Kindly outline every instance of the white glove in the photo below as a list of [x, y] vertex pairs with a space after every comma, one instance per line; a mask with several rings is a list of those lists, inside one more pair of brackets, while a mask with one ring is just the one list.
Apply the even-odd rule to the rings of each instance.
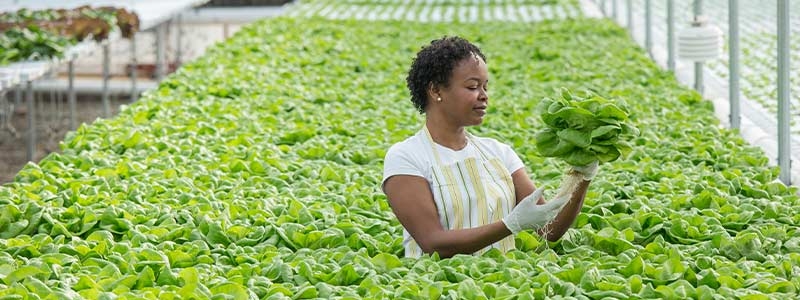
[[582, 175], [585, 181], [586, 180], [592, 180], [595, 176], [597, 172], [599, 163], [597, 162], [599, 161], [595, 161], [591, 163], [584, 166], [572, 166], [570, 170], [572, 172], [578, 173]]
[[539, 188], [530, 195], [524, 198], [511, 212], [511, 213], [501, 220], [514, 235], [523, 230], [532, 229], [538, 229], [543, 227], [552, 221], [569, 201], [569, 195], [558, 197], [541, 205], [537, 204], [538, 199], [542, 196], [545, 188]]

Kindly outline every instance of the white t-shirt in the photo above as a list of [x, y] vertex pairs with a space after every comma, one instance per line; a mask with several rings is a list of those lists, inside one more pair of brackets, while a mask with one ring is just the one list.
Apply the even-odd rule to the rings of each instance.
[[[436, 164], [436, 159], [433, 155], [429, 141], [424, 130], [420, 130], [414, 135], [401, 142], [394, 144], [388, 151], [384, 160], [384, 170], [381, 188], [387, 179], [395, 175], [411, 175], [425, 178], [429, 183], [433, 181], [431, 167]], [[470, 157], [481, 158], [480, 151], [475, 147], [476, 142], [487, 156], [500, 158], [510, 174], [524, 167], [523, 162], [510, 146], [499, 142], [496, 139], [472, 136], [466, 147], [458, 151], [434, 143], [440, 159], [445, 166]]]

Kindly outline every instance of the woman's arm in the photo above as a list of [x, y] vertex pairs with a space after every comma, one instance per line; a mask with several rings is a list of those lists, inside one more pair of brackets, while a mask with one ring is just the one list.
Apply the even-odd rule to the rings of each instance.
[[[561, 238], [572, 225], [583, 205], [585, 197], [590, 181], [582, 180], [578, 185], [570, 200], [552, 222], [544, 228], [540, 229], [538, 233], [549, 241], [555, 241]], [[535, 185], [528, 176], [524, 168], [522, 168], [511, 174], [515, 189], [517, 204], [526, 196], [531, 194], [535, 189]], [[545, 203], [544, 198], [540, 198], [538, 204]]]
[[425, 253], [437, 252], [440, 257], [451, 257], [456, 254], [471, 254], [496, 242], [511, 234], [503, 222], [499, 221], [491, 224], [473, 228], [454, 230], [447, 230], [441, 226], [436, 206], [427, 181], [422, 177], [406, 175], [395, 175], [385, 181], [384, 190], [393, 211], [402, 225], [411, 235]]

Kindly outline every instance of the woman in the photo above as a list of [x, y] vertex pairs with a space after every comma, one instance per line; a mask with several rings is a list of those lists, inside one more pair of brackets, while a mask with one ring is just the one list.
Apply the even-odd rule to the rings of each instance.
[[415, 257], [436, 252], [442, 257], [450, 257], [456, 254], [479, 254], [496, 247], [504, 252], [515, 248], [513, 235], [523, 230], [534, 229], [551, 241], [559, 239], [571, 225], [582, 207], [584, 197], [590, 181], [596, 172], [597, 162], [581, 167], [571, 167], [556, 198], [546, 203], [542, 197], [543, 189], [537, 190], [526, 172], [522, 161], [510, 147], [493, 139], [474, 136], [466, 132], [465, 127], [481, 124], [489, 104], [488, 87], [489, 77], [485, 57], [478, 47], [459, 37], [446, 37], [433, 41], [419, 52], [413, 62], [407, 78], [407, 84], [415, 107], [425, 115], [425, 124], [417, 134], [392, 146], [385, 156], [382, 187], [394, 212], [404, 227], [405, 256]]

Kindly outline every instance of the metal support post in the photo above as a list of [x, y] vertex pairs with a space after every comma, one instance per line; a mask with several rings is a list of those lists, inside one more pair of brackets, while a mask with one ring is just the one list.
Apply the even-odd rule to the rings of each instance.
[[175, 62], [176, 66], [180, 66], [181, 65], [182, 55], [182, 47], [181, 40], [183, 35], [182, 20], [182, 14], [178, 14], [176, 17], [176, 55]]
[[729, 118], [731, 128], [740, 129], [741, 125], [740, 99], [739, 98], [740, 91], [739, 82], [739, 41], [738, 6], [738, 0], [729, 0], [729, 86], [730, 114]]
[[652, 48], [653, 44], [652, 37], [652, 13], [651, 0], [645, 0], [645, 46], [648, 53], [652, 58]]
[[10, 109], [12, 104], [7, 102], [9, 101], [6, 98], [6, 91], [0, 90], [0, 129], [3, 129], [8, 122], [9, 122], [13, 115], [13, 111]]
[[166, 37], [165, 29], [166, 23], [162, 23], [156, 26], [156, 65], [155, 76], [157, 81], [161, 81], [166, 74], [165, 63], [165, 35]]
[[675, 29], [674, 11], [675, 9], [674, 0], [667, 0], [667, 34], [668, 58], [667, 62], [669, 70], [674, 72], [676, 70], [675, 51]]
[[36, 138], [37, 140], [36, 131], [36, 109], [35, 101], [33, 93], [32, 81], [29, 80], [27, 75], [22, 75], [22, 81], [26, 87], [26, 91], [25, 100], [27, 103], [28, 127], [28, 141], [26, 157], [28, 161], [32, 161], [35, 159], [36, 147]]
[[137, 84], [138, 68], [138, 63], [136, 49], [136, 34], [130, 38], [131, 65], [130, 75], [131, 81], [131, 90], [130, 101], [135, 102], [138, 98]]
[[103, 64], [102, 68], [103, 76], [102, 102], [103, 103], [104, 115], [107, 118], [111, 116], [111, 110], [109, 100], [109, 87], [110, 73], [109, 69], [110, 65], [110, 49], [109, 42], [105, 41], [102, 46], [103, 58]]
[[791, 181], [790, 120], [790, 18], [789, 13], [790, 5], [789, 0], [778, 0], [777, 23], [777, 29], [778, 43], [777, 47], [778, 65], [778, 149], [778, 165], [780, 169], [779, 179], [786, 185], [791, 185]]
[[628, 30], [631, 36], [635, 38], [634, 30], [633, 17], [633, 1], [631, 0], [627, 0], [626, 3], [626, 10], [627, 8], [626, 14], [627, 24]]
[[[695, 62], [694, 65], [695, 82], [694, 87], [696, 91], [702, 95], [704, 93], [703, 72], [703, 62]], [[694, 0], [694, 18], [696, 22], [697, 22], [702, 14], [702, 0]]]
[[74, 70], [74, 59], [70, 59], [68, 63], [68, 92], [69, 118], [69, 129], [76, 129], [77, 124], [76, 119], [76, 94], [74, 86], [74, 79], [75, 75]]
[[9, 103], [7, 103], [6, 96], [6, 92], [1, 89], [0, 90], [0, 126], [2, 126], [6, 124], [6, 118], [10, 119], [13, 112], [10, 112], [6, 107], [12, 105]]
[[14, 93], [14, 104], [16, 107], [20, 107], [22, 102], [22, 83], [18, 84], [17, 83]]
[[694, 62], [694, 78], [695, 76], [694, 88], [699, 94], [704, 95], [703, 68], [703, 62]]
[[607, 3], [606, 0], [601, 0], [600, 6], [601, 8], [601, 10], [604, 16], [606, 16], [608, 15], [606, 5], [607, 7]]
[[16, 138], [18, 136], [15, 128], [13, 125], [12, 120], [14, 113], [18, 107], [21, 107], [22, 99], [22, 83], [19, 83], [14, 86], [14, 102], [10, 104], [10, 108], [8, 110], [9, 114], [5, 124], [0, 124], [1, 125], [13, 133]]

